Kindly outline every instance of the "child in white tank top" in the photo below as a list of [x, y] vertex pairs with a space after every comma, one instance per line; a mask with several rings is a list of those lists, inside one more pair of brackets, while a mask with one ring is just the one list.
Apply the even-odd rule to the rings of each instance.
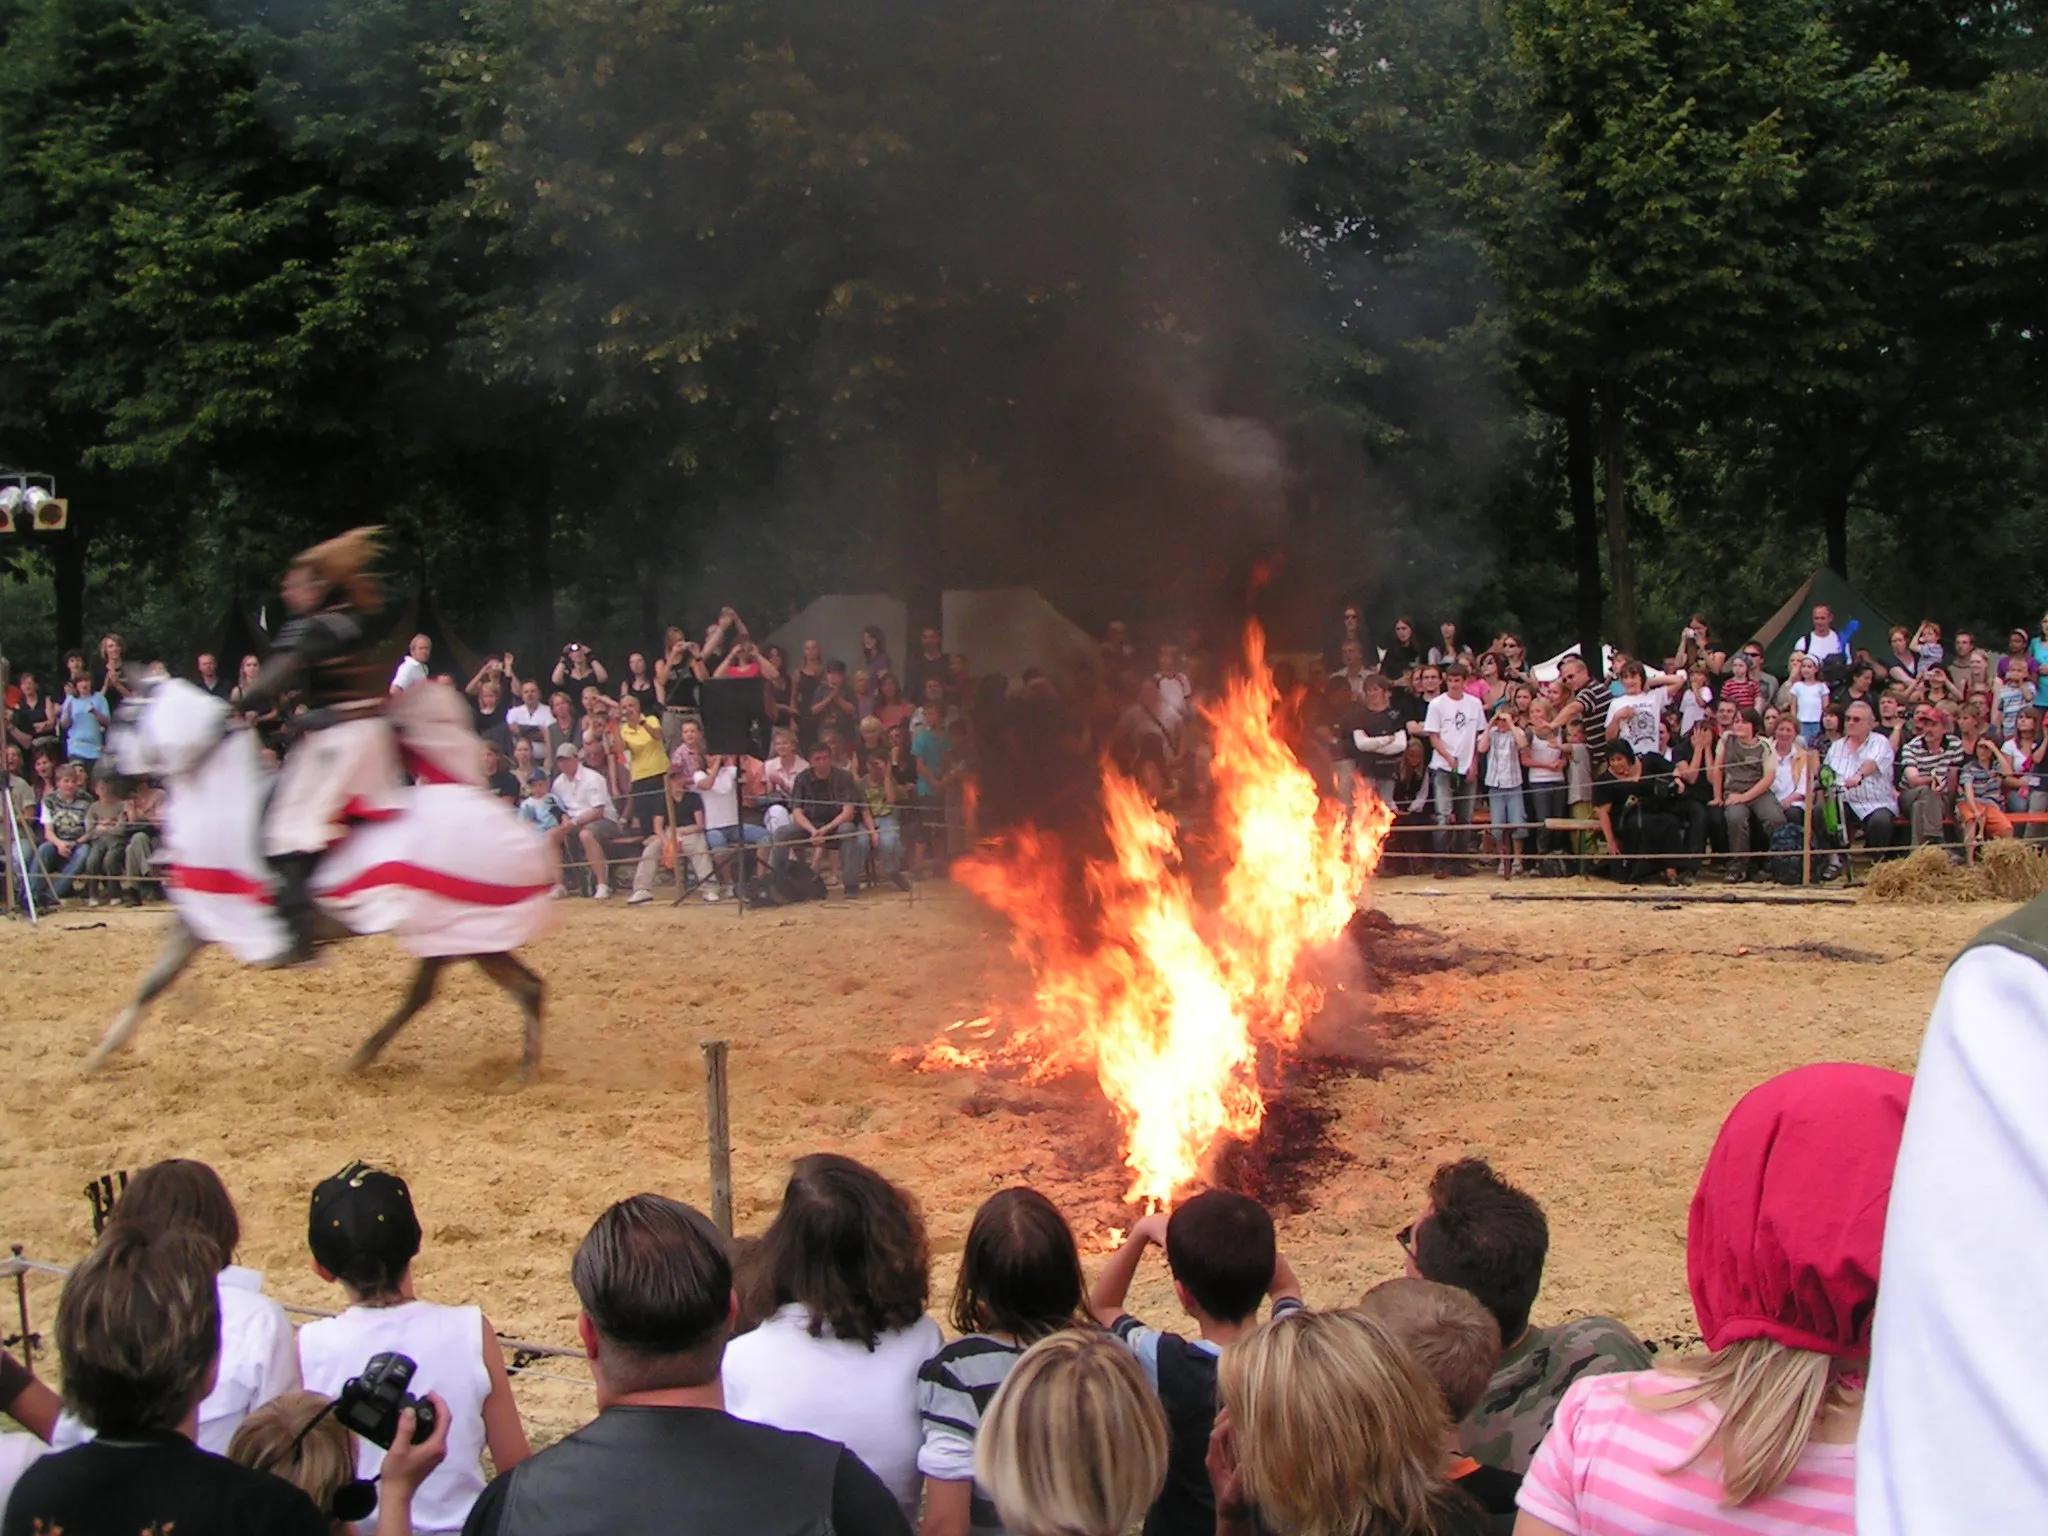
[[[431, 1391], [444, 1398], [450, 1413], [447, 1458], [420, 1486], [413, 1500], [413, 1527], [419, 1533], [458, 1532], [486, 1483], [481, 1456], [487, 1445], [497, 1472], [507, 1471], [530, 1453], [492, 1326], [476, 1306], [449, 1307], [421, 1300], [413, 1294], [410, 1265], [419, 1250], [421, 1230], [405, 1184], [393, 1175], [356, 1163], [315, 1187], [309, 1220], [309, 1241], [317, 1274], [342, 1284], [352, 1304], [339, 1316], [304, 1325], [298, 1335], [300, 1372], [306, 1389], [332, 1397], [378, 1353], [395, 1352], [411, 1357], [417, 1368], [407, 1391], [419, 1398]], [[375, 1477], [383, 1452], [359, 1441], [358, 1476]]]

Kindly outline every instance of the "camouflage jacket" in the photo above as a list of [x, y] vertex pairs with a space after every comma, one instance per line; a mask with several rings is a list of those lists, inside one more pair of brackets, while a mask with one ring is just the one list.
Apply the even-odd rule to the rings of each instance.
[[1483, 1464], [1523, 1475], [1547, 1432], [1565, 1389], [1582, 1375], [1648, 1370], [1652, 1357], [1639, 1339], [1619, 1321], [1595, 1315], [1548, 1328], [1532, 1328], [1515, 1346], [1504, 1353], [1479, 1404], [1459, 1427], [1461, 1449]]

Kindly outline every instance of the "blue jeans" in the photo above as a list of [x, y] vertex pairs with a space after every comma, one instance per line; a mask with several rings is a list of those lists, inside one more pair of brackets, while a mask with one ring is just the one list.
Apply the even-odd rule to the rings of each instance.
[[1453, 834], [1452, 827], [1468, 827], [1472, 824], [1474, 805], [1472, 781], [1469, 776], [1430, 767], [1429, 774], [1435, 829], [1432, 834], [1432, 849], [1439, 858], [1453, 851], [1466, 852], [1467, 840], [1462, 834]]
[[878, 875], [882, 879], [889, 879], [901, 869], [903, 848], [900, 824], [896, 815], [892, 812], [876, 816], [873, 836], [877, 854]]
[[[1496, 841], [1500, 841], [1504, 853], [1508, 847], [1505, 839], [1511, 838], [1514, 849], [1518, 852], [1527, 840], [1527, 832], [1519, 828], [1529, 819], [1525, 805], [1523, 786], [1505, 788], [1489, 786], [1487, 790], [1491, 822], [1495, 830]], [[1505, 827], [1517, 828], [1510, 833], [1499, 831]]]
[[1820, 741], [1823, 733], [1823, 723], [1817, 722], [1800, 722], [1798, 729], [1802, 744], [1810, 748]]
[[33, 862], [39, 874], [32, 886], [32, 896], [37, 903], [44, 904], [70, 895], [74, 882], [74, 877], [83, 870], [91, 852], [91, 845], [83, 842], [76, 844], [68, 858], [61, 855], [53, 842], [45, 841], [35, 847]]

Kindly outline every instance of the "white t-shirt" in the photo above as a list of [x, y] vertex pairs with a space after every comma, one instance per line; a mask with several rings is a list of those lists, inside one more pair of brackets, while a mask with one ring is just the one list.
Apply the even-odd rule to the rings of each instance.
[[737, 1417], [787, 1430], [808, 1432], [848, 1447], [875, 1473], [914, 1520], [921, 1490], [917, 1458], [923, 1439], [919, 1405], [918, 1371], [944, 1345], [940, 1327], [927, 1316], [909, 1328], [881, 1335], [872, 1352], [856, 1340], [810, 1336], [806, 1308], [794, 1303], [783, 1307], [758, 1328], [731, 1341], [724, 1355], [722, 1374], [726, 1409]]
[[1831, 630], [1827, 635], [1810, 632], [1795, 644], [1794, 651], [1812, 656], [1817, 661], [1823, 662], [1832, 656], [1847, 656], [1846, 644], [1840, 632]]
[[[308, 1323], [298, 1333], [299, 1360], [306, 1389], [332, 1397], [378, 1353], [397, 1352], [412, 1358], [418, 1368], [407, 1390], [415, 1398], [438, 1392], [450, 1409], [447, 1459], [420, 1485], [412, 1505], [415, 1532], [459, 1532], [485, 1484], [481, 1458], [486, 1442], [482, 1411], [490, 1392], [481, 1311], [475, 1306], [450, 1307], [417, 1300], [387, 1307], [353, 1306], [336, 1317]], [[358, 1438], [358, 1477], [373, 1478], [381, 1465], [383, 1450]]]
[[2048, 1119], [2040, 1110], [2048, 1091], [2048, 973], [2038, 961], [2001, 946], [1985, 946], [1956, 959], [1940, 988], [1920, 1053], [1887, 1210], [1871, 1370], [1858, 1441], [1857, 1527], [1862, 1536], [1920, 1536], [1930, 1532], [2011, 1533], [2039, 1531], [2048, 1505], [2048, 1420], [2040, 1410], [2040, 1387], [2048, 1372], [2048, 1340], [2026, 1321], [2037, 1309], [2048, 1262]]
[[1469, 776], [1474, 768], [1478, 738], [1485, 720], [1484, 706], [1477, 697], [1469, 693], [1463, 699], [1454, 699], [1447, 693], [1430, 700], [1423, 723], [1424, 732], [1437, 736], [1438, 745], [1430, 760], [1431, 768]]
[[1531, 784], [1559, 784], [1565, 781], [1565, 746], [1553, 736], [1548, 741], [1531, 731], [1528, 745], [1527, 781]]
[[544, 734], [553, 721], [553, 714], [545, 702], [529, 706], [522, 703], [514, 705], [505, 712], [506, 724], [516, 731], [532, 731]]
[[1796, 709], [1796, 717], [1802, 725], [1820, 723], [1831, 692], [1825, 683], [1817, 681], [1795, 681], [1788, 686]]
[[1170, 725], [1177, 726], [1184, 722], [1189, 712], [1193, 687], [1185, 674], [1158, 674], [1155, 678], [1161, 697], [1161, 712]]
[[706, 830], [732, 829], [741, 823], [740, 801], [737, 791], [738, 774], [735, 765], [726, 764], [713, 775], [700, 770], [693, 776], [693, 786], [703, 803]]
[[[300, 1385], [296, 1342], [291, 1324], [280, 1303], [262, 1293], [263, 1276], [257, 1271], [232, 1265], [219, 1273], [216, 1285], [221, 1321], [221, 1352], [215, 1388], [200, 1405], [197, 1442], [203, 1450], [224, 1455], [237, 1428], [252, 1410]], [[68, 1411], [61, 1415], [52, 1435], [52, 1449], [67, 1449], [91, 1439], [91, 1432]]]
[[1610, 746], [1617, 740], [1627, 741], [1638, 756], [1658, 752], [1661, 715], [1668, 696], [1661, 690], [1647, 690], [1640, 694], [1625, 694], [1610, 703], [1605, 721], [1606, 739]]
[[580, 764], [558, 775], [553, 784], [553, 792], [572, 820], [595, 808], [601, 812], [600, 819], [616, 819], [616, 810], [603, 776], [586, 765]]
[[427, 680], [429, 676], [427, 666], [408, 653], [398, 665], [391, 684], [391, 692], [401, 692]]

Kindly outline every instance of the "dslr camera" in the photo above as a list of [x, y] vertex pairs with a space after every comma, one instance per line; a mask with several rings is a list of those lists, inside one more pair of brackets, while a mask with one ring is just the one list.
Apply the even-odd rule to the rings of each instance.
[[356, 1434], [381, 1449], [389, 1450], [397, 1430], [400, 1414], [406, 1407], [415, 1410], [414, 1444], [426, 1441], [435, 1430], [435, 1413], [432, 1404], [408, 1394], [407, 1388], [418, 1367], [412, 1358], [392, 1351], [373, 1355], [360, 1375], [344, 1382], [335, 1400], [334, 1417]]

